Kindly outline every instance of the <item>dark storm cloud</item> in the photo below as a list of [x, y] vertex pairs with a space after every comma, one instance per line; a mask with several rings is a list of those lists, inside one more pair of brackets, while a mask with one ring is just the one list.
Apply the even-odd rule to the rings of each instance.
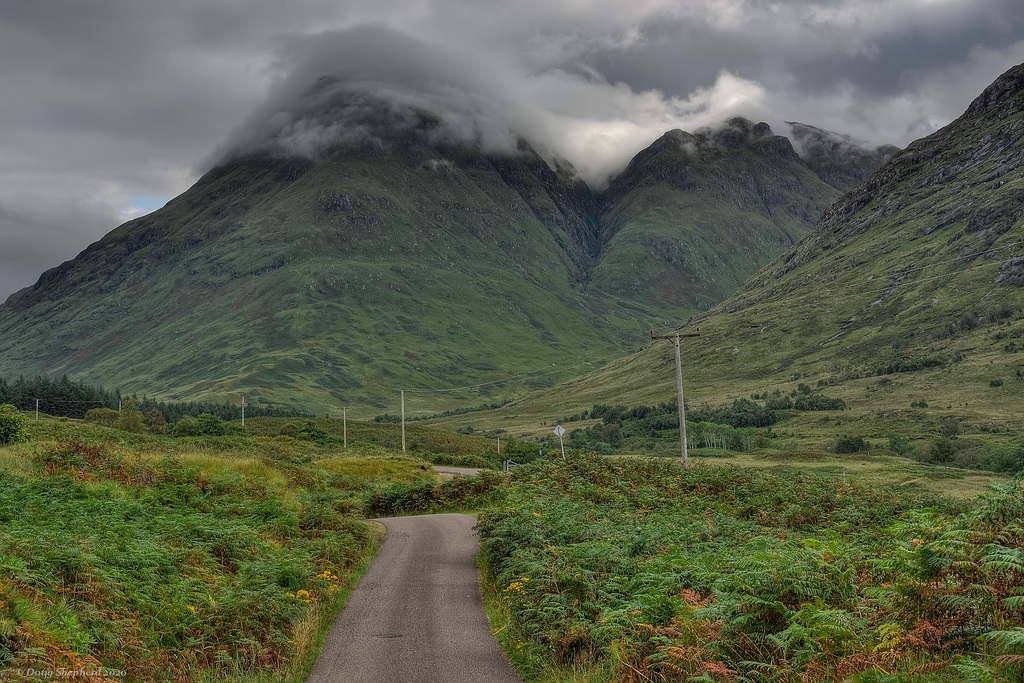
[[[118, 218], [117, 214], [101, 204], [67, 203], [58, 201], [27, 214], [0, 204], [0, 235], [3, 239], [0, 256], [0, 304], [15, 291], [34, 283], [45, 270], [61, 263], [54, 260], [55, 253], [68, 255], [62, 261], [71, 258], [82, 250], [100, 234], [107, 232]], [[55, 252], [55, 245], [60, 245], [60, 252]]]
[[[797, 120], [876, 143], [906, 144], [955, 118], [988, 83], [1024, 57], [1024, 9], [1018, 0], [580, 0], [182, 0], [17, 0], [0, 3], [0, 242], [0, 300], [146, 207], [184, 191], [224, 145], [314, 145], [333, 136], [361, 133], [358, 126], [340, 127], [322, 109], [331, 98], [361, 82], [405, 116], [419, 106], [443, 119], [445, 134], [494, 145], [508, 144], [518, 133], [573, 162], [590, 182], [598, 185], [637, 151], [670, 128], [693, 129], [737, 112], [768, 121]], [[320, 102], [309, 99], [308, 87], [323, 75], [334, 79]]]

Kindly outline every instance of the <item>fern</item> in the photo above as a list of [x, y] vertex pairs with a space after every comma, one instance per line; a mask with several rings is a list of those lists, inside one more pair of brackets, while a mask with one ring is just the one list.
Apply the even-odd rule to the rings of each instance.
[[994, 570], [1007, 573], [1014, 573], [1024, 576], [1024, 550], [993, 544], [984, 546], [981, 561], [982, 565], [988, 570]]
[[988, 666], [978, 661], [964, 657], [958, 657], [951, 667], [962, 675], [961, 680], [965, 683], [997, 683], [1000, 679], [997, 671], [994, 667]]
[[987, 493], [979, 495], [970, 515], [971, 522], [978, 525], [992, 529], [1017, 521], [1024, 516], [1024, 496], [1022, 492], [1021, 479], [1019, 475], [1012, 480], [1003, 484], [992, 482]]
[[983, 640], [994, 642], [1005, 649], [1024, 648], [1024, 627], [1014, 627], [1008, 630], [994, 631], [993, 630], [978, 637]]

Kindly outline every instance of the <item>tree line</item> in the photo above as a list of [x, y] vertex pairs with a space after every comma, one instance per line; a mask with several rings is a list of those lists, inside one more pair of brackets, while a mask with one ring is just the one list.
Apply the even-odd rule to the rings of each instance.
[[[43, 375], [39, 375], [31, 379], [20, 377], [12, 382], [0, 377], [0, 404], [10, 404], [23, 411], [30, 412], [37, 410], [48, 415], [78, 419], [83, 419], [89, 410], [101, 408], [117, 411], [124, 401], [130, 398], [134, 399], [143, 413], [159, 411], [167, 422], [176, 423], [186, 416], [195, 417], [204, 414], [212, 415], [226, 421], [236, 420], [241, 418], [241, 405], [227, 402], [200, 401], [178, 402], [160, 401], [149, 397], [125, 396], [118, 390], [111, 390], [70, 380], [66, 374], [57, 379]], [[247, 417], [309, 417], [310, 413], [278, 407], [249, 404], [245, 408]]]

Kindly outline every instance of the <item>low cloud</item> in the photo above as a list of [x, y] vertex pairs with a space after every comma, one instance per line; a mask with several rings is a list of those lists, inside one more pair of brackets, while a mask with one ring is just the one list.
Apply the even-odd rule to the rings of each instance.
[[[548, 156], [566, 157], [592, 185], [600, 186], [638, 151], [673, 127], [691, 131], [734, 114], [768, 122], [780, 133], [783, 121], [798, 121], [874, 143], [906, 144], [953, 120], [1000, 73], [1024, 60], [1024, 8], [1018, 0], [609, 0], [415, 0], [182, 0], [172, 3], [113, 0], [85, 3], [42, 1], [0, 3], [0, 90], [11, 95], [0, 100], [0, 205], [15, 213], [0, 215], [0, 300], [133, 215], [137, 195], [165, 201], [188, 188], [211, 163], [230, 151], [269, 147], [315, 157], [328, 145], [354, 141], [386, 144], [370, 110], [384, 103], [392, 120], [416, 129], [418, 112], [430, 112], [432, 134], [497, 150], [514, 148], [520, 134]], [[26, 229], [50, 235], [50, 245], [25, 251]], [[326, 76], [318, 95], [313, 87]]]
[[569, 160], [590, 184], [599, 188], [626, 165], [633, 155], [671, 128], [704, 126], [732, 115], [769, 117], [762, 87], [723, 71], [709, 88], [699, 88], [687, 98], [669, 97], [658, 91], [635, 92], [626, 83], [611, 83], [593, 74], [578, 74], [555, 68], [531, 73], [519, 65], [432, 45], [382, 25], [366, 25], [290, 43], [276, 69], [281, 73], [267, 99], [232, 136], [216, 158], [221, 160], [256, 152], [318, 158], [344, 146], [371, 144], [386, 147], [393, 136], [419, 131], [433, 142], [472, 144], [487, 152], [515, 153], [521, 137], [550, 159], [558, 157]]

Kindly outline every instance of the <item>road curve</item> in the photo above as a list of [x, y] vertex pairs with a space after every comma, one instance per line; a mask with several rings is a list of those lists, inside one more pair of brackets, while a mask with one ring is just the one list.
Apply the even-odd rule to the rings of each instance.
[[345, 607], [331, 628], [324, 648], [307, 683], [523, 683], [507, 660], [492, 635], [480, 597], [476, 560], [478, 545], [474, 518], [458, 513], [380, 519], [388, 531], [381, 551], [350, 596]]

